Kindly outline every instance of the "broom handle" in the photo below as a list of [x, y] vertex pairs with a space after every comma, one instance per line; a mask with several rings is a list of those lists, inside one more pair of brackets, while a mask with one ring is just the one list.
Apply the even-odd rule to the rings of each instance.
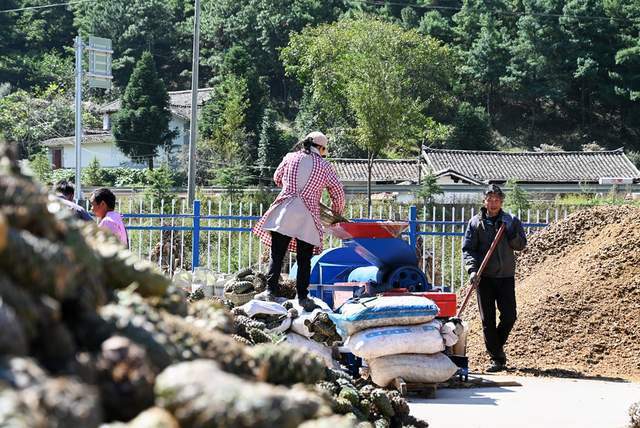
[[470, 298], [471, 294], [476, 287], [480, 280], [481, 276], [485, 269], [487, 265], [489, 260], [493, 254], [497, 246], [501, 240], [505, 232], [506, 228], [504, 222], [500, 227], [492, 243], [481, 264], [476, 276], [477, 280], [471, 284], [466, 293], [462, 303], [456, 314], [455, 318], [460, 318], [463, 311], [467, 305]]
[[319, 207], [327, 212], [330, 212], [334, 218], [340, 222], [348, 222], [350, 221], [343, 216], [336, 213], [329, 207], [321, 202], [319, 202]]

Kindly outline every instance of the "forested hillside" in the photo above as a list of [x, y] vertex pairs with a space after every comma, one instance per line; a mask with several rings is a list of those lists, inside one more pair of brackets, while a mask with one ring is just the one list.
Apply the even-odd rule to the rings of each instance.
[[[266, 0], [202, 0], [200, 87], [215, 87], [215, 95], [203, 110], [199, 156], [213, 164], [254, 165], [252, 176], [265, 175], [302, 132], [318, 128], [331, 135], [333, 156], [414, 156], [421, 144], [447, 148], [515, 150], [533, 148], [575, 150], [624, 147], [627, 153], [640, 152], [640, 3], [636, 0], [423, 0], [408, 1]], [[113, 39], [115, 90], [109, 95], [95, 89], [87, 92], [95, 104], [121, 96], [137, 61], [148, 50], [168, 90], [189, 89], [193, 24], [193, 0], [114, 0], [70, 1], [68, 5], [38, 8], [55, 2], [51, 0], [3, 0], [0, 10], [0, 130], [8, 140], [20, 144], [24, 157], [35, 152], [41, 139], [73, 133], [73, 37], [92, 34]]]

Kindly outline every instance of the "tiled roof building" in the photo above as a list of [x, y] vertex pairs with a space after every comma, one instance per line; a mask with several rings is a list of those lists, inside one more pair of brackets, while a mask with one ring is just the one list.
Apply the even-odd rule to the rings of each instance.
[[467, 177], [484, 182], [504, 182], [511, 178], [519, 182], [538, 183], [597, 183], [600, 178], [607, 177], [640, 179], [640, 172], [628, 158], [621, 149], [610, 151], [586, 152], [510, 152], [476, 151], [425, 149], [423, 155], [428, 167], [437, 172], [447, 169], [451, 169]]

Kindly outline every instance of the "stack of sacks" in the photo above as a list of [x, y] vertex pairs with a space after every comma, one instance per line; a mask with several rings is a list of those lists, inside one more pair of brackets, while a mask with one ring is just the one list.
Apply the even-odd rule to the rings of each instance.
[[347, 338], [346, 345], [353, 354], [364, 359], [369, 367], [372, 381], [382, 387], [389, 385], [395, 378], [400, 377], [409, 382], [436, 383], [445, 381], [455, 374], [457, 367], [443, 352], [446, 346], [453, 346], [457, 340], [452, 322], [444, 325], [435, 318], [440, 309], [432, 300], [418, 296], [408, 295], [404, 296], [384, 296], [362, 299], [343, 305], [340, 314], [330, 315], [342, 336]]

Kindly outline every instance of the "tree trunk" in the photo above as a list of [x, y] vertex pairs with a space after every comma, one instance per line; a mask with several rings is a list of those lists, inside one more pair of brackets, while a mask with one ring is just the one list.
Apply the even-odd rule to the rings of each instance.
[[487, 90], [486, 103], [486, 108], [489, 121], [489, 122], [490, 127], [492, 123], [491, 110], [491, 105], [490, 107], [491, 100], [492, 84], [490, 83], [489, 82]]
[[368, 155], [367, 170], [367, 195], [368, 207], [367, 214], [368, 218], [371, 218], [372, 206], [371, 191], [372, 173], [373, 157], [374, 159], [373, 154]]
[[153, 156], [150, 156], [148, 159], [148, 168], [149, 170], [153, 170], [154, 166], [153, 160]]
[[530, 127], [529, 136], [531, 143], [535, 143], [535, 136], [536, 116], [536, 104], [535, 100], [534, 102], [531, 109], [531, 120]]
[[583, 130], [586, 126], [586, 102], [587, 104], [585, 91], [585, 86], [583, 83], [581, 86], [581, 124], [583, 128]]
[[284, 104], [284, 109], [289, 115], [289, 104], [288, 91], [288, 87], [285, 76], [282, 76], [281, 79], [283, 95]]

